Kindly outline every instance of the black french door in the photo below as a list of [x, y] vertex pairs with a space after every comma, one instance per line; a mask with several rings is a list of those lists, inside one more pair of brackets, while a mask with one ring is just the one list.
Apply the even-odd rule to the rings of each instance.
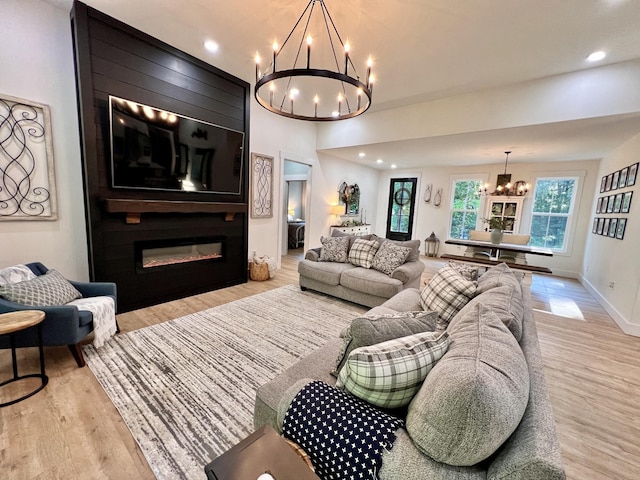
[[412, 236], [414, 209], [416, 194], [417, 178], [394, 178], [390, 180], [390, 191], [387, 216], [387, 222], [386, 237], [395, 240], [410, 240]]

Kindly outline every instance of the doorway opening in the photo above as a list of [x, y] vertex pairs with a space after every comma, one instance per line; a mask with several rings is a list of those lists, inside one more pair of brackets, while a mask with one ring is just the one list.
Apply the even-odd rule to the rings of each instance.
[[417, 178], [393, 178], [390, 182], [390, 191], [387, 216], [387, 226], [386, 237], [395, 240], [410, 240], [412, 236], [414, 210], [416, 193]]
[[310, 175], [312, 167], [302, 163], [285, 159], [283, 168], [284, 176], [283, 201], [283, 211], [282, 254], [298, 253], [303, 254], [305, 246], [305, 239], [309, 224]]

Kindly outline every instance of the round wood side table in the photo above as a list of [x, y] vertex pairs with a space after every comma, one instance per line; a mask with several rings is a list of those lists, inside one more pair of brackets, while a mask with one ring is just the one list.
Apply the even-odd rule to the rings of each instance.
[[[42, 322], [45, 317], [45, 312], [38, 310], [25, 310], [0, 314], [0, 335], [9, 335], [12, 356], [13, 378], [0, 383], [0, 387], [27, 378], [41, 378], [41, 385], [31, 392], [16, 399], [0, 404], [0, 407], [11, 405], [30, 397], [44, 388], [48, 382], [48, 378], [45, 372], [45, 368], [43, 351], [42, 328]], [[37, 328], [40, 368], [40, 374], [30, 374], [19, 376], [17, 366], [15, 333], [35, 326]]]

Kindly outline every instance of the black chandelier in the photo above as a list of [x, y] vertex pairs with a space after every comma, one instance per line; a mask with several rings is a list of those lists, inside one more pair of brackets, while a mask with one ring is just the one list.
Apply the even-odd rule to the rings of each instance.
[[[260, 67], [261, 60], [260, 55], [256, 53], [256, 83], [254, 92], [257, 102], [271, 112], [294, 119], [313, 121], [333, 121], [356, 117], [366, 111], [371, 104], [374, 77], [371, 73], [372, 60], [369, 56], [364, 82], [360, 79], [350, 55], [350, 43], [343, 41], [323, 0], [310, 0], [303, 12], [280, 47], [274, 40], [271, 63], [262, 71]], [[315, 46], [314, 37], [322, 36], [325, 40], [324, 49]], [[299, 39], [297, 49], [291, 45]], [[285, 65], [291, 68], [277, 69]], [[315, 49], [312, 55], [312, 42]]]
[[504, 151], [506, 156], [505, 161], [504, 174], [497, 174], [497, 179], [495, 189], [493, 192], [489, 193], [489, 184], [485, 184], [480, 187], [479, 195], [491, 195], [495, 196], [500, 195], [513, 196], [511, 195], [520, 196], [526, 196], [530, 188], [530, 184], [523, 180], [516, 181], [512, 185], [511, 180], [511, 174], [507, 174], [507, 168], [509, 156], [512, 152], [510, 151]]

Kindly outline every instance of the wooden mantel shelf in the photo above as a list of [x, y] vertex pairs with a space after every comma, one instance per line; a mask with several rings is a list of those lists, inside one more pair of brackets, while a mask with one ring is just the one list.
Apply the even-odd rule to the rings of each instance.
[[189, 201], [144, 200], [132, 199], [120, 199], [106, 198], [104, 200], [106, 211], [110, 213], [126, 213], [126, 223], [131, 224], [135, 224], [140, 223], [142, 213], [225, 213], [225, 221], [233, 221], [235, 213], [246, 212], [248, 207], [246, 203], [201, 202]]

